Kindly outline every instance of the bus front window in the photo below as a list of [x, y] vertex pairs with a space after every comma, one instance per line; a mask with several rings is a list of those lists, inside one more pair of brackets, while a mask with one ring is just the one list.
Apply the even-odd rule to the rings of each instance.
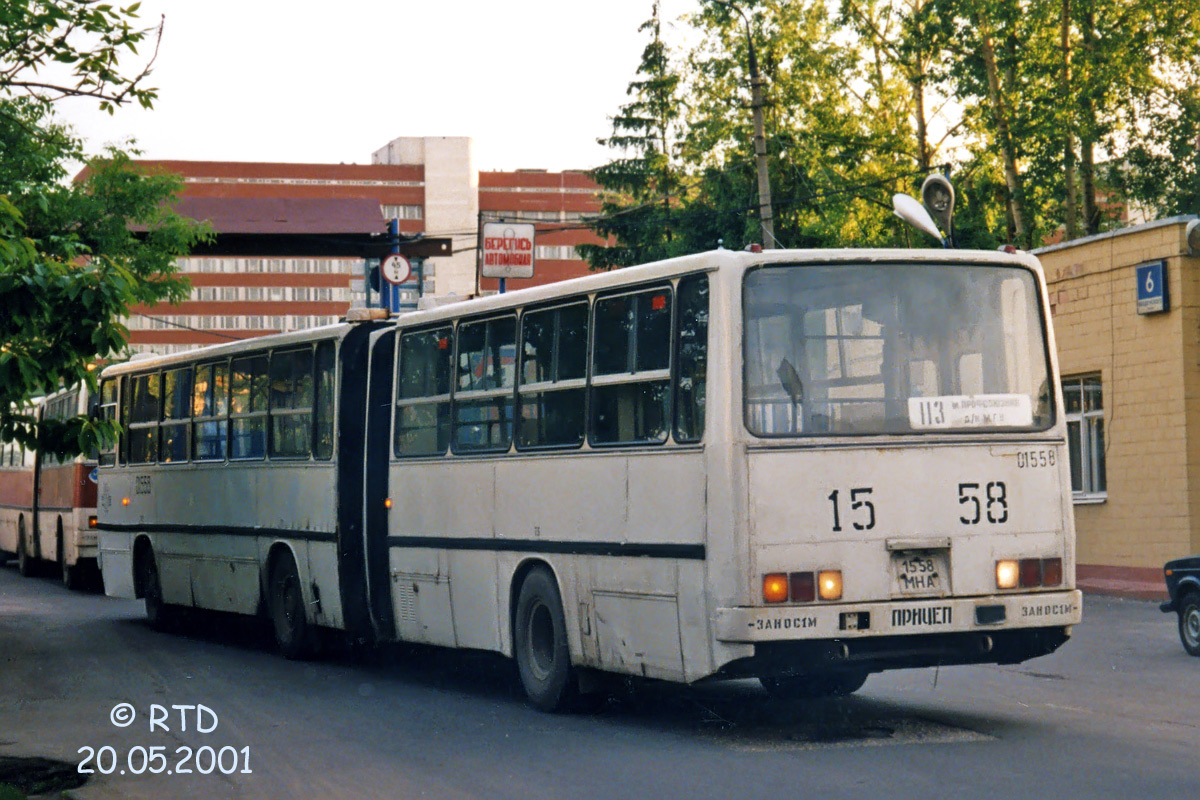
[[944, 265], [766, 266], [747, 273], [744, 292], [745, 418], [749, 431], [762, 437], [878, 434], [978, 430], [1042, 430], [1054, 422], [1049, 375], [1035, 276], [1018, 267]]

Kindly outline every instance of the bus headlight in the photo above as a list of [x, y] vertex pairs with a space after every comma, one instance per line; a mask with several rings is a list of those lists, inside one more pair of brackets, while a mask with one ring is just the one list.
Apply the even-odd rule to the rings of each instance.
[[829, 601], [842, 599], [843, 587], [842, 574], [840, 570], [825, 570], [818, 573], [818, 591], [820, 599]]
[[1018, 585], [1019, 575], [1019, 566], [1017, 560], [1000, 560], [996, 562], [996, 584], [999, 589], [1010, 589], [1014, 588]]

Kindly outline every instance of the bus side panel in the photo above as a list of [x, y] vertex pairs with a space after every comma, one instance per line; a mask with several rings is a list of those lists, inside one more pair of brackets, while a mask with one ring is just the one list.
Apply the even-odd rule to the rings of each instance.
[[131, 599], [136, 597], [133, 570], [132, 547], [134, 534], [122, 531], [101, 531], [99, 535], [99, 557], [105, 594], [109, 597]]
[[33, 492], [33, 473], [31, 468], [0, 468], [0, 550], [14, 555], [17, 549], [19, 520], [24, 514], [27, 530], [31, 529], [30, 513], [32, 508]]
[[[619, 451], [510, 459], [497, 463], [494, 515], [498, 540], [532, 540], [528, 547], [536, 552], [543, 541], [547, 551], [577, 552], [575, 575], [560, 575], [560, 583], [570, 587], [578, 601], [563, 597], [568, 629], [581, 640], [571, 649], [576, 662], [618, 672], [679, 680], [692, 673], [701, 674], [709, 661], [703, 597], [703, 564], [707, 514], [703, 454], [702, 450], [664, 449], [633, 453]], [[500, 621], [506, 625], [509, 576], [501, 574]]]

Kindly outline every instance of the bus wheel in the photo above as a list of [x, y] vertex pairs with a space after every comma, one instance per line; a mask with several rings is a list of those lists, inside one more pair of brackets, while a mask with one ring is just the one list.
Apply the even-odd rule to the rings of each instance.
[[296, 660], [310, 659], [317, 654], [317, 630], [307, 622], [301, 585], [296, 567], [290, 555], [278, 559], [272, 569], [269, 582], [270, 614], [279, 649], [286, 658]]
[[139, 583], [143, 593], [147, 618], [152, 627], [158, 630], [167, 630], [175, 620], [173, 608], [164, 602], [160, 578], [153, 552], [147, 548], [138, 561]]
[[27, 551], [28, 544], [24, 516], [19, 519], [19, 527], [17, 551], [18, 570], [21, 576], [25, 577], [29, 577], [33, 575], [35, 571], [35, 563]]
[[1188, 654], [1200, 657], [1200, 594], [1192, 592], [1184, 597], [1180, 606], [1178, 621], [1180, 638], [1183, 646]]
[[846, 696], [852, 694], [864, 685], [869, 674], [864, 670], [854, 670], [829, 673], [767, 678], [763, 677], [759, 680], [769, 694], [784, 699], [798, 699], [834, 696]]
[[529, 573], [522, 584], [517, 605], [514, 636], [514, 649], [521, 682], [528, 698], [534, 706], [544, 711], [560, 711], [573, 704], [578, 693], [574, 674], [571, 668], [564, 615], [557, 585], [550, 571], [539, 566]]
[[58, 563], [60, 568], [62, 583], [67, 590], [75, 590], [80, 588], [80, 571], [77, 565], [72, 565], [68, 564], [64, 547], [64, 539], [60, 519], [58, 533], [56, 538], [57, 542]]

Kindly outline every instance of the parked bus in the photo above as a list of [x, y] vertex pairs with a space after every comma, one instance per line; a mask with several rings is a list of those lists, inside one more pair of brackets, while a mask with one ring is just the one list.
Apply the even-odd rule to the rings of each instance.
[[[0, 551], [15, 555], [21, 575], [33, 575], [43, 563], [53, 564], [67, 589], [79, 588], [87, 574], [97, 574], [98, 547], [96, 526], [97, 462], [94, 454], [60, 458], [50, 453], [27, 451], [15, 441], [3, 443], [4, 466], [0, 468]], [[84, 385], [61, 390], [37, 401], [33, 409], [38, 419], [65, 419], [89, 413], [89, 393]]]
[[939, 664], [1014, 663], [1055, 651], [1080, 619], [1065, 425], [1044, 281], [1038, 261], [1027, 254], [909, 250], [717, 251], [406, 314], [395, 321], [342, 325], [213, 347], [105, 370], [106, 404], [130, 428], [119, 451], [101, 458], [102, 565], [110, 594], [145, 597], [151, 619], [184, 605], [270, 615], [283, 653], [308, 656], [322, 627], [348, 631], [355, 637], [497, 651], [515, 658], [526, 694], [541, 709], [563, 708], [612, 673], [688, 682], [756, 676], [770, 692], [803, 696], [852, 693], [876, 670]]
[[[34, 471], [35, 454], [16, 441], [2, 441], [0, 445], [0, 564], [5, 563], [11, 558], [18, 558], [18, 565], [22, 574], [28, 574], [34, 563], [29, 559], [21, 560], [17, 553], [25, 551], [20, 544], [29, 537], [33, 525]], [[37, 404], [32, 402], [23, 413], [37, 414]]]

